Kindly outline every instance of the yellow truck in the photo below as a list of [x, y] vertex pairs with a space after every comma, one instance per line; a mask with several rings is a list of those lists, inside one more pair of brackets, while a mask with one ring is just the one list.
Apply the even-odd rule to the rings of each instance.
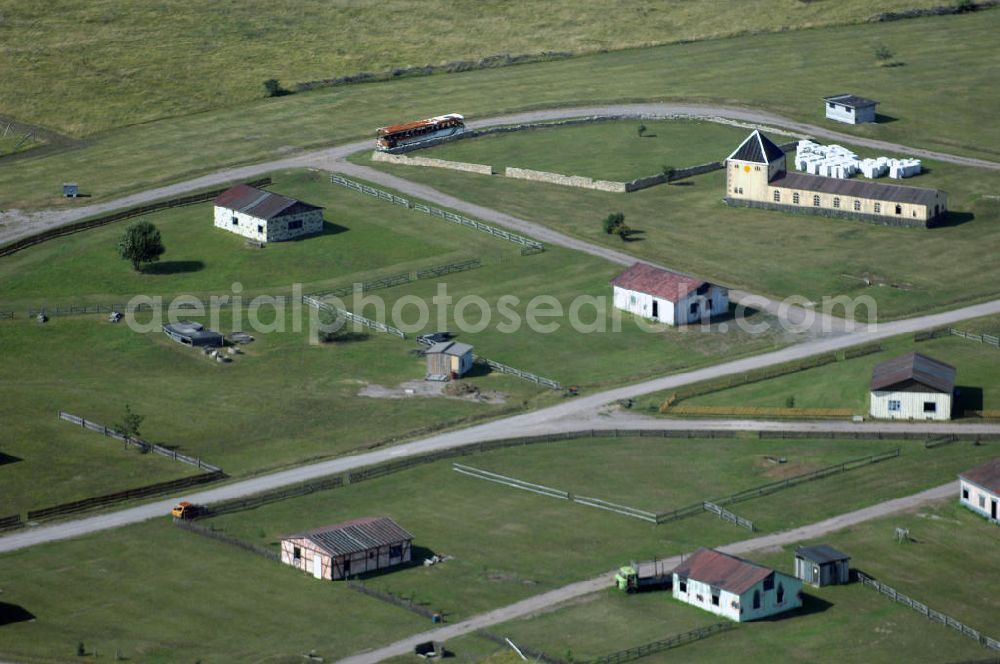
[[202, 510], [202, 506], [186, 501], [182, 501], [175, 506], [171, 511], [171, 516], [176, 519], [190, 519], [194, 518], [200, 514]]

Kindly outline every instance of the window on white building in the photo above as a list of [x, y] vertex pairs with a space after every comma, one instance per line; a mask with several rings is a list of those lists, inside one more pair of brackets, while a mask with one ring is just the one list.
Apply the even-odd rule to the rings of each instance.
[[962, 490], [962, 497], [965, 501], [969, 499], [969, 492], [967, 488], [963, 487]]
[[813, 206], [818, 207], [820, 206], [820, 196], [818, 195], [814, 195], [813, 198]]
[[720, 605], [720, 596], [717, 594], [713, 594], [712, 597], [712, 603], [715, 607]]
[[833, 200], [833, 207], [836, 208], [840, 208], [840, 198], [836, 196]]
[[853, 208], [856, 212], [861, 210], [861, 201], [857, 200], [856, 199], [853, 203]]
[[264, 226], [262, 225], [258, 225], [257, 228], [257, 232], [259, 233], [263, 233], [264, 231]]
[[877, 214], [881, 213], [881, 203], [877, 202], [875, 203], [874, 204], [874, 212]]
[[889, 400], [888, 405], [888, 410], [892, 412], [896, 412], [901, 410], [901, 401], [897, 400]]
[[297, 562], [301, 560], [301, 548], [297, 546], [296, 546], [294, 547], [293, 548], [293, 561]]
[[928, 413], [937, 413], [937, 406], [936, 402], [924, 402], [923, 407], [923, 412]]
[[779, 190], [775, 190], [773, 193], [773, 199], [776, 203], [781, 201], [781, 194]]
[[985, 509], [985, 496], [981, 495], [980, 495], [978, 499], [979, 505], [980, 508]]
[[231, 224], [234, 225], [238, 225], [238, 217], [234, 216], [232, 216], [231, 220]]
[[680, 580], [679, 583], [679, 592], [683, 593], [687, 593], [687, 584], [686, 580]]
[[392, 558], [401, 558], [403, 554], [402, 553], [402, 545], [391, 545], [389, 551], [389, 556]]
[[800, 202], [800, 196], [798, 192], [794, 192], [792, 198], [793, 203], [795, 204], [799, 204]]
[[895, 207], [895, 214], [899, 215], [900, 214], [902, 213], [902, 209], [901, 205], [897, 204]]

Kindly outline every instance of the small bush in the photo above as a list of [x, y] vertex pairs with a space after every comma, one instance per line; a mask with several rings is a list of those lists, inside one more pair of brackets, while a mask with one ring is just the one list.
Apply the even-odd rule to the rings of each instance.
[[874, 47], [874, 51], [876, 59], [881, 62], [886, 62], [890, 61], [895, 57], [893, 52], [888, 46], [881, 44]]
[[790, 408], [795, 408], [796, 402], [796, 400], [794, 396], [789, 396], [786, 400], [786, 407], [792, 409]]
[[277, 79], [269, 79], [262, 82], [268, 97], [278, 97], [287, 95], [292, 93], [290, 91], [282, 87], [280, 83]]
[[603, 222], [603, 229], [605, 233], [610, 234], [618, 233], [620, 228], [624, 226], [624, 214], [621, 212], [617, 212], [608, 215]]
[[76, 656], [86, 656], [85, 644], [81, 641], [77, 643], [76, 652]]

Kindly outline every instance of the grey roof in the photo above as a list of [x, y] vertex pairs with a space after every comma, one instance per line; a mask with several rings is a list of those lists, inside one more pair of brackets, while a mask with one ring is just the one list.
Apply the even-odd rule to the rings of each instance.
[[163, 325], [164, 332], [174, 338], [181, 337], [187, 338], [193, 341], [200, 340], [208, 340], [217, 342], [221, 344], [224, 336], [219, 332], [206, 328], [199, 323], [187, 320], [183, 320], [176, 323]]
[[831, 102], [854, 108], [859, 108], [877, 105], [880, 102], [855, 95], [845, 94], [836, 95], [824, 97], [824, 101]]
[[954, 390], [956, 371], [955, 367], [921, 354], [913, 352], [883, 362], [875, 366], [873, 370], [871, 385], [871, 390], [881, 390], [911, 382], [915, 382], [939, 392], [951, 394]]
[[269, 220], [281, 216], [323, 208], [281, 195], [252, 187], [244, 184], [239, 184], [218, 195], [214, 201], [215, 205], [244, 213], [259, 219]]
[[958, 476], [976, 484], [990, 491], [1000, 493], [1000, 457], [987, 462], [962, 473]]
[[732, 159], [764, 164], [768, 164], [784, 157], [784, 151], [758, 130], [754, 130], [727, 159]]
[[850, 559], [850, 556], [828, 545], [822, 544], [811, 546], [798, 546], [795, 552], [796, 557], [806, 559], [818, 564], [822, 564]]
[[833, 178], [795, 172], [780, 173], [770, 182], [770, 186], [816, 192], [849, 197], [869, 199], [880, 201], [917, 204], [932, 207], [935, 203], [940, 190], [862, 181], [858, 180]]
[[429, 347], [424, 354], [443, 354], [457, 356], [462, 356], [473, 351], [473, 346], [463, 343], [452, 341], [446, 341], [437, 343]]
[[364, 517], [333, 525], [314, 529], [282, 538], [283, 539], [301, 538], [308, 540], [327, 553], [335, 557], [365, 551], [374, 548], [396, 544], [413, 539], [413, 536], [388, 517]]

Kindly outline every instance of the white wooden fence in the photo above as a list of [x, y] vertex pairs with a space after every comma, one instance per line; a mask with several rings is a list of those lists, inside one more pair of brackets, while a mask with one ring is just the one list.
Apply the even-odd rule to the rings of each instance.
[[949, 328], [950, 335], [957, 336], [965, 339], [985, 344], [990, 345], [996, 348], [1000, 348], [1000, 337], [987, 334], [977, 334], [966, 332], [953, 328]]
[[722, 519], [741, 527], [745, 528], [751, 531], [756, 530], [753, 522], [709, 501], [703, 502], [703, 509], [716, 514]]
[[568, 492], [502, 475], [453, 462], [453, 470], [462, 474], [516, 488], [558, 499], [569, 500]]
[[857, 576], [863, 586], [871, 588], [892, 599], [920, 613], [932, 621], [944, 624], [962, 634], [978, 641], [982, 646], [996, 650], [1000, 650], [1000, 641], [985, 635], [950, 616], [930, 608], [926, 605], [865, 574], [857, 570]]
[[329, 312], [350, 321], [368, 328], [405, 339], [406, 335], [402, 331], [395, 327], [378, 322], [336, 307], [309, 296], [302, 296], [303, 303], [316, 309]]
[[330, 177], [332, 183], [372, 196], [381, 200], [427, 214], [480, 231], [501, 239], [520, 245], [530, 251], [526, 253], [534, 253], [544, 250], [544, 245], [538, 241], [528, 238], [497, 228], [476, 220], [435, 207], [412, 201], [394, 194], [344, 177], [333, 172]]
[[116, 430], [71, 414], [59, 410], [59, 418], [84, 427], [90, 430], [122, 442], [127, 445], [135, 445], [147, 451], [153, 452], [180, 462], [189, 464], [213, 473], [221, 473], [223, 469], [203, 461], [199, 458], [192, 457], [147, 441], [138, 438], [125, 436]]

